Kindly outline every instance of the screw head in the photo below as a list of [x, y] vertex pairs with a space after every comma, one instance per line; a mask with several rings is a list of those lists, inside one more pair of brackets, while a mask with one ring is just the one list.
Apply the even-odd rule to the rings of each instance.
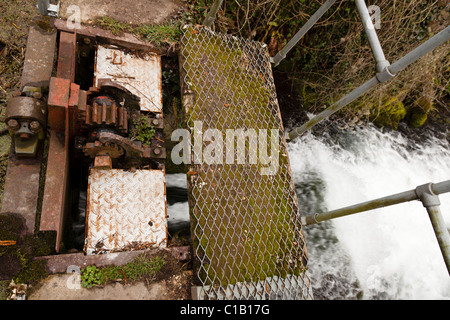
[[40, 130], [41, 130], [41, 126], [39, 122], [35, 120], [33, 121], [31, 121], [29, 127], [30, 125], [30, 128], [32, 132], [36, 132]]
[[17, 130], [20, 126], [18, 121], [14, 119], [10, 119], [9, 121], [8, 119], [7, 125], [10, 129], [15, 130]]
[[41, 99], [42, 97], [42, 93], [40, 92], [33, 92], [32, 97], [36, 99]]

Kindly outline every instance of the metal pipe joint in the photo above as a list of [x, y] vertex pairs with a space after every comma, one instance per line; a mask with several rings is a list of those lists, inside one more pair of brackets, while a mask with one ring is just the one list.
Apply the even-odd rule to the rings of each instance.
[[415, 191], [417, 195], [417, 196], [420, 200], [425, 208], [431, 207], [434, 206], [438, 206], [441, 204], [439, 198], [439, 196], [433, 192], [432, 187], [433, 183], [429, 183], [416, 187]]
[[60, 6], [60, 1], [59, 1], [55, 4], [50, 3], [50, 0], [38, 0], [37, 3], [37, 7], [41, 15], [54, 17], [58, 17]]

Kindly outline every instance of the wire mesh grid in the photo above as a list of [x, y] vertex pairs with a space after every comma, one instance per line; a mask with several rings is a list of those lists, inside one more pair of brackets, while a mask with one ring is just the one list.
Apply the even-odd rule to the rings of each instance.
[[190, 170], [188, 178], [191, 226], [197, 273], [200, 283], [197, 295], [198, 299], [312, 299], [309, 279], [306, 271], [307, 261], [306, 245], [298, 211], [298, 205], [289, 162], [267, 48], [264, 44], [214, 32], [203, 26], [184, 26], [180, 59], [182, 65], [183, 103], [186, 114], [187, 125], [193, 138]]

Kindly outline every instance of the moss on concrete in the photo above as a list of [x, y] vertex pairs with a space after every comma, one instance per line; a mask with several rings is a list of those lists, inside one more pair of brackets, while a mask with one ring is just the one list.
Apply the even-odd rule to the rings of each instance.
[[370, 117], [374, 124], [380, 127], [385, 127], [390, 128], [397, 129], [400, 121], [406, 116], [407, 112], [404, 104], [400, 101], [398, 97], [393, 97], [388, 99], [378, 108], [372, 108]]
[[433, 108], [433, 103], [431, 98], [427, 96], [422, 96], [414, 102], [412, 106], [408, 111], [406, 118], [410, 126], [416, 128], [423, 126], [428, 118], [428, 114]]

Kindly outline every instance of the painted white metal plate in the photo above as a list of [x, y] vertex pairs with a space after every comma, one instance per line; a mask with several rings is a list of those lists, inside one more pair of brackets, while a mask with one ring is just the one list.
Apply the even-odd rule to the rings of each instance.
[[167, 220], [165, 175], [164, 171], [156, 170], [139, 170], [132, 172], [117, 169], [107, 170], [91, 169], [88, 182], [85, 252], [89, 254], [146, 249], [151, 248], [163, 248], [167, 246]]
[[95, 85], [98, 86], [98, 79], [109, 79], [121, 85], [140, 98], [140, 107], [141, 111], [147, 111], [159, 113], [163, 113], [162, 95], [161, 59], [159, 55], [151, 52], [135, 54], [129, 50], [125, 49], [119, 49], [119, 47], [98, 45], [95, 70]]

